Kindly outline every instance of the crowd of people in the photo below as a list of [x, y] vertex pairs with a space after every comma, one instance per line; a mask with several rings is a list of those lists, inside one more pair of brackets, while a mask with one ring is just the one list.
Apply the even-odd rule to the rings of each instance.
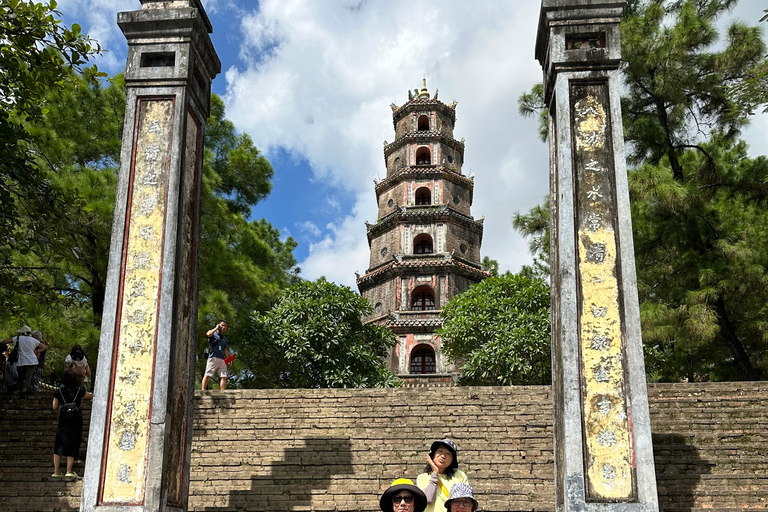
[[[82, 441], [83, 419], [81, 408], [82, 400], [93, 398], [88, 389], [91, 370], [81, 345], [73, 345], [64, 362], [64, 370], [61, 379], [51, 364], [47, 383], [43, 383], [43, 373], [49, 346], [44, 342], [42, 333], [38, 330], [33, 331], [26, 325], [17, 331], [17, 335], [0, 342], [0, 365], [2, 392], [23, 395], [40, 392], [41, 384], [53, 390], [53, 410], [59, 414], [53, 457], [54, 466], [53, 479], [75, 479], [79, 478], [72, 468], [78, 455]], [[62, 457], [66, 462], [66, 473], [61, 471]]]
[[[0, 342], [0, 392], [16, 394], [27, 394], [40, 392], [41, 384], [49, 389], [55, 389], [62, 386], [62, 381], [53, 365], [49, 365], [49, 372], [44, 375], [49, 347], [44, 341], [41, 331], [32, 329], [26, 325], [17, 331], [17, 335]], [[66, 357], [64, 365], [64, 371], [71, 369], [76, 375], [79, 383], [87, 387], [91, 376], [91, 370], [84, 352], [80, 345], [74, 344]]]
[[479, 506], [465, 473], [458, 469], [457, 447], [453, 441], [446, 438], [432, 443], [427, 459], [425, 472], [417, 476], [415, 485], [411, 479], [401, 478], [393, 481], [391, 485], [382, 495], [379, 502], [382, 512], [475, 512]]

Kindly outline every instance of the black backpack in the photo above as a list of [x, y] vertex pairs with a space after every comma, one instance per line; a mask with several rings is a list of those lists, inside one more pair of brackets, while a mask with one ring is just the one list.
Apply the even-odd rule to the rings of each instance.
[[[80, 416], [81, 412], [80, 406], [76, 403], [79, 393], [80, 389], [78, 389], [76, 393], [75, 397], [71, 403], [65, 403], [60, 406], [60, 416], [64, 418], [75, 418]], [[64, 398], [64, 394], [62, 390], [61, 393], [62, 399]]]

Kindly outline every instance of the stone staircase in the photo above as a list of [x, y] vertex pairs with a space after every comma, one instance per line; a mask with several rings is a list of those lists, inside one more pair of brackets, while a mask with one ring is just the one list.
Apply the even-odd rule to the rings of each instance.
[[[424, 469], [426, 452], [432, 440], [448, 435], [458, 443], [460, 468], [466, 472], [484, 511], [554, 511], [551, 397], [548, 387], [450, 387], [383, 390], [272, 390], [214, 391], [197, 394], [191, 474], [190, 510], [205, 511], [376, 511], [381, 490], [397, 477], [415, 478]], [[660, 505], [665, 511], [768, 510], [768, 382], [738, 383], [649, 385], [649, 390]], [[48, 396], [0, 397], [0, 511], [77, 511], [82, 482], [50, 481], [56, 420]], [[74, 469], [82, 474], [82, 461]]]

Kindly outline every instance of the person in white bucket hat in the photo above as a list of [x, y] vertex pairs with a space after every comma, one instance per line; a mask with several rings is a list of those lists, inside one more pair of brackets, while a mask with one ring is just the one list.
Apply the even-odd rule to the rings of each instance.
[[478, 509], [478, 503], [474, 496], [472, 487], [466, 483], [457, 483], [451, 487], [449, 498], [445, 503], [446, 512], [474, 512]]

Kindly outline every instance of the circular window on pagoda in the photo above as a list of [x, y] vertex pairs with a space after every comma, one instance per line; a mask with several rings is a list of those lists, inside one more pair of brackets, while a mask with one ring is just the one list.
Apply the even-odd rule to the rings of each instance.
[[391, 208], [394, 206], [394, 202], [393, 199], [389, 199], [388, 203], [387, 201], [387, 205], [390, 209]]
[[466, 245], [465, 244], [461, 244], [460, 247], [460, 251], [464, 254], [466, 253], [468, 249]]
[[388, 251], [386, 247], [385, 247], [381, 249], [380, 253], [381, 257], [385, 257], [386, 256]]
[[449, 154], [447, 157], [447, 159], [449, 163], [453, 163], [453, 156]]
[[460, 198], [457, 196], [453, 196], [453, 200], [454, 204], [458, 205], [460, 202]]

